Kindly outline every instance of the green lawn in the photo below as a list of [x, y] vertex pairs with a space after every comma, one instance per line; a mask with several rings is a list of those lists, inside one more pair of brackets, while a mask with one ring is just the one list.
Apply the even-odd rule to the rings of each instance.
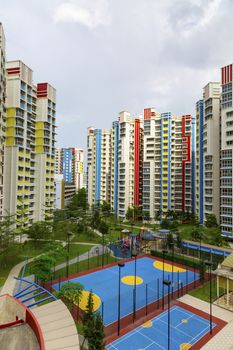
[[[70, 243], [69, 252], [69, 260], [78, 256], [88, 251], [93, 247], [89, 245], [82, 245], [74, 244]], [[56, 266], [57, 265], [61, 263], [66, 262], [66, 254], [65, 254], [59, 258], [56, 262]], [[31, 273], [31, 267], [33, 263], [29, 263], [26, 268], [25, 271], [25, 276], [30, 275]], [[67, 249], [67, 247], [65, 247], [65, 253], [68, 252]], [[23, 270], [21, 270], [20, 275], [22, 271]]]
[[[79, 272], [86, 271], [86, 270], [102, 266], [102, 256], [97, 257], [97, 256], [89, 259], [89, 266], [88, 264], [88, 260], [81, 261], [78, 263], [73, 264], [69, 266], [69, 274], [74, 274]], [[55, 278], [62, 277], [66, 277], [66, 268], [63, 268], [55, 272]], [[104, 258], [104, 264], [105, 264], [117, 261], [119, 259], [113, 257], [109, 255], [105, 255]]]
[[39, 241], [35, 244], [31, 241], [29, 241], [21, 245], [17, 243], [15, 243], [7, 248], [5, 251], [0, 254], [0, 285], [1, 287], [4, 283], [10, 271], [17, 263], [21, 262], [26, 259], [26, 257], [30, 258], [38, 255], [42, 253], [44, 248], [47, 243], [48, 242], [43, 242]]
[[[209, 302], [210, 298], [210, 282], [206, 282], [200, 287], [188, 293], [189, 294], [204, 301]], [[215, 300], [217, 297], [217, 289], [216, 280], [215, 278], [212, 282], [212, 300]], [[222, 292], [223, 294], [223, 290], [221, 287], [219, 292], [221, 296]]]
[[73, 242], [78, 242], [95, 243], [100, 243], [101, 241], [101, 237], [94, 233], [92, 234], [90, 234], [82, 232], [83, 233], [79, 233], [75, 234], [73, 238], [72, 239]]

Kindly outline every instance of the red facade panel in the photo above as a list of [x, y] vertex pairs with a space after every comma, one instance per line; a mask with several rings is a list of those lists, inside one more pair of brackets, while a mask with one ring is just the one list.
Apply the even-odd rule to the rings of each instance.
[[12, 68], [7, 68], [7, 71], [8, 75], [20, 74], [20, 67], [16, 67]]
[[155, 115], [155, 114], [154, 110], [153, 112], [151, 108], [147, 108], [145, 109], [144, 110], [144, 120], [148, 120], [152, 118], [151, 117]]
[[37, 98], [46, 97], [47, 97], [48, 93], [48, 84], [46, 83], [38, 83], [37, 86]]

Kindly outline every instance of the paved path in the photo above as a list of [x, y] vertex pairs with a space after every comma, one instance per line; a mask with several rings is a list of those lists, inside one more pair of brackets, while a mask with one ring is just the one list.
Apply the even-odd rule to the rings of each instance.
[[[22, 262], [14, 266], [11, 270], [1, 290], [0, 296], [1, 295], [6, 294], [13, 295], [16, 288], [18, 284], [18, 281], [13, 277], [15, 277], [19, 276], [20, 272], [23, 267], [25, 263], [25, 261]], [[28, 262], [30, 262], [34, 259], [29, 259]]]
[[[218, 318], [223, 320], [228, 323], [222, 330], [203, 347], [200, 349], [205, 350], [233, 350], [233, 341], [232, 337], [233, 333], [233, 313], [220, 307], [216, 305], [212, 305], [213, 315]], [[206, 302], [187, 294], [182, 297], [179, 300], [184, 303], [201, 310], [209, 314], [209, 303]]]
[[[91, 248], [89, 252], [86, 252], [79, 256], [71, 259], [68, 261], [68, 265], [71, 265], [78, 262], [83, 261], [88, 259], [88, 257], [89, 255], [89, 258], [96, 257], [94, 256], [102, 255], [103, 251], [103, 246], [99, 244], [97, 244]], [[55, 271], [59, 270], [66, 267], [66, 262], [60, 264], [55, 267]], [[106, 247], [105, 247], [104, 252], [105, 252], [110, 249]]]
[[65, 349], [70, 350], [79, 350], [79, 338], [74, 320], [69, 311], [65, 305], [61, 300], [57, 300], [48, 304], [32, 309], [32, 311], [36, 317], [42, 331], [45, 344], [45, 350], [53, 350], [57, 349], [61, 350]]

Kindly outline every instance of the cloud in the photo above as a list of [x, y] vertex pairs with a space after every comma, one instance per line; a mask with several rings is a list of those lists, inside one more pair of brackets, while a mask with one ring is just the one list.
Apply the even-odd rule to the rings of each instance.
[[57, 90], [57, 100], [58, 146], [86, 147], [86, 128], [91, 125], [97, 128], [110, 128], [112, 121], [116, 119], [119, 111], [128, 109], [133, 116], [141, 113], [144, 107], [154, 106], [160, 112], [170, 111], [176, 115], [195, 113], [195, 102], [202, 97], [202, 88], [210, 81], [220, 81], [220, 67], [233, 62], [233, 23], [232, 19], [233, 7], [233, 0], [165, 0], [161, 1], [147, 0], [44, 0], [37, 1], [24, 0], [0, 1], [0, 17], [4, 26], [6, 37], [7, 59], [21, 59], [33, 69], [35, 82], [49, 81]]
[[80, 24], [90, 29], [96, 28], [100, 26], [107, 26], [110, 22], [110, 17], [108, 11], [108, 5], [107, 0], [100, 0], [90, 1], [86, 0], [85, 2], [81, 1], [64, 2], [59, 5], [56, 9], [54, 13], [54, 20], [56, 23], [61, 22], [71, 22]]
[[188, 0], [190, 1], [184, 0], [175, 0], [170, 10], [170, 14], [169, 18], [173, 24], [174, 27], [180, 31], [180, 35], [187, 37], [191, 35], [196, 31], [200, 31], [211, 22], [214, 17], [218, 14], [218, 10], [223, 0]]

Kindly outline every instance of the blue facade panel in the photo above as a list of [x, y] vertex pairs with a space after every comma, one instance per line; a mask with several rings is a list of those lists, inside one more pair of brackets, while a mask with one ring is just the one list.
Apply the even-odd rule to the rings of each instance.
[[73, 182], [72, 165], [72, 149], [70, 148], [64, 148], [63, 151], [63, 165], [62, 163], [63, 173], [64, 181], [67, 183], [71, 183]]

